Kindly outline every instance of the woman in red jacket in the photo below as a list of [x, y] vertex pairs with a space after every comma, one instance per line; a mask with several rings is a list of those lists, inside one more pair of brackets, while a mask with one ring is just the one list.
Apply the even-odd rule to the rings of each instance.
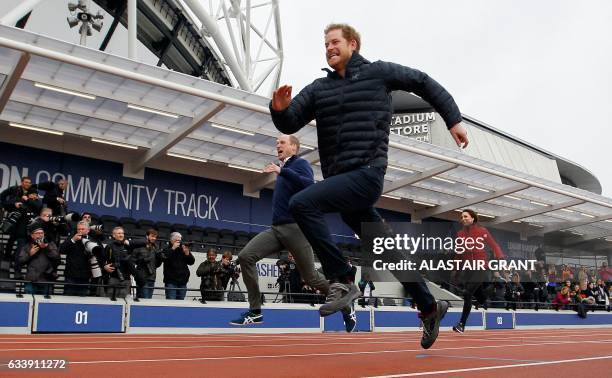
[[[500, 259], [504, 259], [505, 255], [493, 237], [487, 229], [477, 224], [478, 218], [476, 212], [470, 209], [466, 209], [461, 212], [461, 217], [462, 229], [457, 232], [457, 239], [471, 239], [476, 242], [468, 243], [472, 248], [466, 248], [464, 252], [461, 256], [464, 260], [470, 260], [474, 261], [479, 260], [487, 261], [487, 255], [483, 245], [489, 246], [494, 252], [495, 258]], [[487, 270], [463, 270], [464, 292], [464, 303], [463, 310], [460, 322], [453, 327], [454, 332], [464, 333], [465, 324], [471, 311], [473, 296], [477, 299], [479, 303], [484, 304], [486, 300], [486, 296], [483, 291], [483, 287], [487, 277]]]
[[557, 292], [555, 297], [553, 300], [553, 307], [558, 310], [559, 309], [563, 309], [567, 305], [570, 303], [570, 294], [569, 287], [565, 286], [558, 292]]

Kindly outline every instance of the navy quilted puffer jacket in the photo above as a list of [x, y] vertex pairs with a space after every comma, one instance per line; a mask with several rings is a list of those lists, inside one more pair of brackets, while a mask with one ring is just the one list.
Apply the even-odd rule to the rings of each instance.
[[460, 112], [451, 95], [438, 83], [423, 72], [393, 63], [379, 61], [372, 63], [354, 51], [347, 65], [344, 78], [329, 69], [327, 77], [318, 79], [303, 89], [292, 101], [288, 108], [280, 112], [275, 111], [270, 107], [273, 122], [279, 131], [286, 134], [293, 134], [315, 118], [317, 125], [317, 132], [322, 172], [325, 178], [352, 170], [365, 165], [371, 165], [386, 169], [391, 116], [392, 112], [390, 92], [397, 90], [413, 92], [432, 105], [442, 117], [449, 128], [462, 120]]

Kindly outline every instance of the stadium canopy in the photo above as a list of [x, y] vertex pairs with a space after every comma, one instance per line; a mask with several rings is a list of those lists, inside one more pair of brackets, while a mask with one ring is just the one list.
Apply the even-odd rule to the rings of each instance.
[[[257, 171], [276, 158], [275, 141], [278, 133], [270, 118], [267, 98], [245, 91], [10, 27], [0, 25], [0, 117], [4, 125], [29, 128], [125, 145], [142, 151], [137, 160], [124, 163], [128, 171], [137, 174], [155, 160], [167, 155], [221, 165], [231, 169], [244, 169]], [[610, 243], [604, 238], [612, 235], [612, 200], [580, 189], [531, 176], [450, 150], [397, 135], [390, 135], [389, 168], [385, 177], [384, 196], [399, 208], [410, 207], [413, 221], [433, 217], [456, 219], [456, 211], [469, 206], [478, 211], [483, 220], [497, 227], [521, 232], [525, 236], [544, 236], [553, 233], [561, 238], [565, 246], [596, 240], [601, 250], [609, 250]], [[316, 125], [312, 122], [298, 133], [304, 148], [303, 156], [311, 162], [317, 179], [322, 179], [318, 164]], [[245, 174], [244, 189], [246, 193], [254, 193], [273, 184], [274, 174]]]

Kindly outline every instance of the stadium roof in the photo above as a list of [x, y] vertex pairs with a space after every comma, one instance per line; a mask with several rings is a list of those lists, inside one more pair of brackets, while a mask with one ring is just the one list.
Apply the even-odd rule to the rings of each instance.
[[[0, 110], [3, 123], [126, 145], [143, 151], [138, 160], [125, 163], [134, 174], [166, 155], [217, 162], [231, 169], [257, 170], [276, 158], [275, 139], [278, 133], [270, 119], [267, 98], [233, 88], [7, 26], [0, 26]], [[584, 190], [538, 178], [437, 146], [396, 135], [390, 135], [389, 166], [385, 179], [384, 195], [400, 204], [411, 204], [413, 219], [447, 216], [455, 211], [470, 206], [493, 225], [522, 232], [524, 236], [541, 236], [559, 231], [564, 244], [572, 244], [598, 239], [599, 248], [608, 249], [611, 244], [601, 239], [612, 235], [612, 200]], [[297, 133], [307, 150], [303, 156], [313, 164], [316, 179], [322, 179], [318, 163], [316, 131], [314, 122]], [[274, 174], [245, 174], [245, 192], [256, 192], [273, 182]]]

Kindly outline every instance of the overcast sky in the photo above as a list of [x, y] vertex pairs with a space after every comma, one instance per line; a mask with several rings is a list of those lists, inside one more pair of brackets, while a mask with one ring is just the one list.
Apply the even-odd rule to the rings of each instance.
[[[575, 162], [590, 170], [602, 183], [604, 196], [612, 197], [612, 176], [609, 153], [612, 148], [612, 1], [520, 0], [377, 0], [280, 0], [285, 62], [281, 82], [293, 85], [295, 93], [323, 73], [319, 69], [325, 66], [322, 28], [330, 22], [347, 22], [356, 27], [362, 34], [362, 55], [371, 60], [388, 60], [422, 70], [446, 87], [456, 100], [462, 112], [544, 149]], [[78, 34], [65, 26], [66, 0], [46, 0], [45, 11], [34, 12], [31, 21], [38, 31], [78, 42]], [[125, 55], [126, 44], [119, 30], [107, 51]], [[1, 0], [6, 10], [18, 0]], [[103, 35], [92, 37], [91, 47], [98, 45]], [[107, 17], [102, 35], [112, 20]], [[138, 56], [146, 57], [147, 53], [141, 49]]]

